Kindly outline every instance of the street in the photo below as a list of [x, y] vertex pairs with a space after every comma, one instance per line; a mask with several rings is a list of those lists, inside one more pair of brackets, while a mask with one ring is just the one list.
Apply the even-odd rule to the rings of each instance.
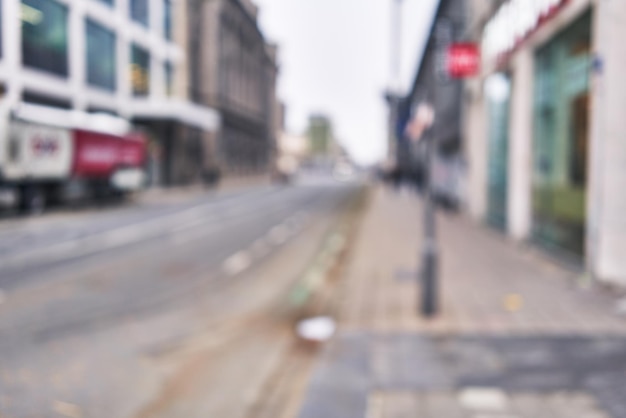
[[[59, 212], [38, 217], [6, 220], [1, 226], [2, 294], [0, 312], [0, 417], [7, 418], [38, 417], [125, 417], [132, 418], [207, 417], [275, 418], [412, 417], [586, 417], [590, 418], [625, 417], [626, 325], [620, 311], [620, 293], [589, 284], [575, 267], [565, 267], [532, 247], [519, 247], [462, 216], [440, 212], [442, 264], [440, 314], [428, 320], [418, 314], [419, 286], [416, 280], [422, 200], [410, 191], [320, 178], [282, 187], [262, 185], [216, 192], [193, 191], [140, 199], [118, 207]], [[311, 345], [296, 337], [295, 324], [304, 315], [330, 315], [339, 327], [328, 344]], [[301, 308], [302, 286], [315, 281], [321, 289], [304, 289], [314, 301]]]
[[625, 59], [626, 0], [391, 0], [371, 2], [243, 0], [0, 0], [0, 418], [626, 418], [626, 117]]
[[[290, 341], [289, 329], [267, 330], [261, 312], [274, 310], [308, 264], [346, 205], [358, 195], [361, 187], [355, 183], [337, 183], [329, 181], [283, 187], [261, 186], [232, 192], [195, 194], [175, 202], [144, 202], [104, 211], [58, 213], [38, 218], [7, 221], [0, 225], [0, 409], [2, 417], [80, 417], [183, 416], [244, 416], [249, 405], [237, 401], [248, 384], [251, 392], [259, 389], [277, 357]], [[216, 361], [228, 369], [197, 374], [206, 386], [194, 402], [187, 391], [178, 388], [180, 397], [186, 397], [184, 414], [167, 388], [185, 369], [217, 364], [199, 354], [232, 338], [245, 339], [229, 351], [233, 358]], [[195, 380], [186, 375], [184, 387]]]

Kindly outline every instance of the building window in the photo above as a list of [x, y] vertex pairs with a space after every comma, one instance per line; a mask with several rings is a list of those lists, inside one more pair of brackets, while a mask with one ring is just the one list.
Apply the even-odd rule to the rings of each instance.
[[107, 4], [109, 6], [113, 7], [114, 4], [114, 0], [96, 0], [102, 3]]
[[[3, 54], [3, 32], [4, 31], [0, 30], [0, 58], [2, 58]], [[2, 28], [3, 14], [3, 4], [2, 0], [0, 0], [0, 28]]]
[[172, 96], [173, 90], [174, 73], [174, 69], [172, 63], [170, 62], [165, 62], [164, 66], [165, 82], [165, 91], [167, 96]]
[[509, 137], [508, 133], [511, 89], [511, 80], [509, 75], [505, 73], [496, 73], [487, 78], [485, 85], [485, 93], [488, 116], [487, 140], [488, 144], [488, 163], [487, 167], [488, 179], [487, 222], [495, 227], [505, 231], [507, 225], [508, 199], [508, 169]]
[[22, 36], [22, 59], [24, 65], [65, 77], [68, 76], [67, 18], [68, 14], [67, 7], [53, 0], [23, 0], [21, 6]]
[[533, 208], [533, 232], [535, 239], [549, 247], [580, 257], [584, 257], [585, 251], [587, 214], [586, 210], [587, 194], [587, 169], [589, 137], [590, 75], [592, 58], [591, 37], [592, 20], [591, 13], [587, 13], [537, 51], [535, 58], [534, 138]]
[[88, 19], [86, 23], [86, 46], [87, 84], [113, 91], [116, 89], [116, 58], [115, 49], [116, 42], [115, 33]]
[[133, 20], [147, 27], [149, 26], [149, 0], [130, 0], [129, 4], [130, 6], [130, 15]]
[[149, 94], [150, 80], [150, 54], [144, 49], [135, 45], [132, 45], [131, 50], [131, 78], [133, 95], [138, 96], [145, 96]]
[[54, 107], [62, 109], [71, 109], [72, 105], [71, 101], [68, 99], [58, 98], [32, 91], [26, 90], [22, 94], [22, 101], [26, 103], [39, 105], [43, 106]]
[[163, 23], [164, 37], [168, 40], [172, 40], [173, 36], [172, 27], [172, 4], [171, 0], [163, 0], [163, 19], [164, 19]]

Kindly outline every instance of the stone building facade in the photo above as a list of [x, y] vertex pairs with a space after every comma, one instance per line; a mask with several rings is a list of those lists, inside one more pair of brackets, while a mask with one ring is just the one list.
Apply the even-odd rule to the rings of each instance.
[[277, 47], [268, 43], [257, 25], [258, 8], [249, 0], [189, 0], [189, 54], [194, 60], [190, 68], [191, 91], [190, 96], [195, 103], [216, 108], [221, 113], [221, 129], [215, 134], [205, 136], [204, 154], [225, 175], [266, 174], [271, 168], [278, 134], [277, 113], [280, 107], [276, 97], [277, 59]]

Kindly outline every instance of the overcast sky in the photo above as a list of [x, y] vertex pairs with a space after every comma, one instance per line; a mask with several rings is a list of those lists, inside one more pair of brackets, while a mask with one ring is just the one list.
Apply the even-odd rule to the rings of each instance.
[[[390, 80], [391, 0], [253, 0], [260, 6], [260, 25], [269, 40], [280, 45], [280, 72], [279, 95], [287, 103], [287, 128], [296, 134], [305, 130], [309, 113], [323, 112], [332, 118], [338, 138], [358, 161], [368, 163], [384, 157], [386, 150], [386, 109], [382, 95]], [[405, 88], [410, 84], [423, 48], [425, 35], [429, 28], [436, 0], [404, 0], [403, 13], [403, 37], [402, 80]]]

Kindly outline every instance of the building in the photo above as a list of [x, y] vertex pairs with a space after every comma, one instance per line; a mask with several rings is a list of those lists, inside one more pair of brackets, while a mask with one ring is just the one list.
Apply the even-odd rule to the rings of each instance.
[[307, 131], [307, 135], [309, 139], [309, 144], [310, 152], [312, 155], [329, 156], [333, 151], [335, 141], [334, 136], [332, 122], [327, 116], [319, 114], [309, 116], [309, 125]]
[[319, 168], [330, 169], [338, 160], [341, 155], [342, 151], [335, 135], [332, 120], [327, 116], [323, 114], [314, 114], [309, 117], [309, 123], [306, 132], [309, 144], [308, 149], [308, 161]]
[[[462, 162], [463, 147], [461, 118], [462, 104], [462, 83], [447, 77], [441, 58], [449, 43], [462, 40], [465, 35], [465, 11], [463, 2], [456, 0], [440, 0], [434, 16], [426, 45], [410, 89], [407, 95], [399, 101], [397, 111], [396, 134], [398, 141], [395, 148], [397, 152], [396, 160], [402, 173], [420, 184], [430, 172], [436, 196], [455, 206], [461, 198]], [[417, 142], [412, 142], [406, 132], [406, 127], [415, 117], [419, 107], [427, 106], [433, 110], [435, 116], [433, 125], [425, 130]], [[435, 145], [434, 157], [429, 170], [426, 155], [426, 141], [434, 141]]]
[[277, 47], [267, 43], [257, 24], [258, 8], [249, 0], [188, 0], [190, 23], [188, 28], [189, 44], [189, 54], [193, 59], [190, 69], [191, 86], [190, 95], [194, 102], [204, 106], [214, 107], [220, 111], [222, 118], [221, 129], [208, 140], [212, 145], [206, 149], [207, 157], [213, 159], [224, 175], [239, 175], [267, 173], [272, 167], [279, 127], [277, 112], [281, 109], [276, 97], [277, 59]]
[[196, 149], [202, 147], [200, 136], [218, 129], [219, 114], [209, 107], [188, 101], [188, 65], [186, 49], [186, 29], [187, 12], [184, 2], [165, 0], [0, 0], [0, 117], [7, 118], [24, 103], [67, 110], [68, 118], [81, 113], [106, 113], [121, 116], [145, 130], [150, 139], [151, 159], [151, 183], [156, 184], [178, 184], [198, 178], [203, 169]]
[[597, 279], [626, 285], [626, 224], [624, 220], [626, 197], [622, 191], [626, 182], [626, 119], [622, 116], [626, 105], [626, 82], [623, 76], [626, 60], [621, 43], [626, 33], [623, 19], [614, 17], [626, 15], [626, 3], [591, 0], [546, 0], [530, 2], [519, 0], [491, 2], [472, 0], [469, 36], [482, 45], [483, 67], [481, 78], [467, 83], [464, 125], [468, 147], [468, 210], [478, 219], [484, 219], [517, 240], [527, 240], [537, 244], [551, 252], [581, 263]]

